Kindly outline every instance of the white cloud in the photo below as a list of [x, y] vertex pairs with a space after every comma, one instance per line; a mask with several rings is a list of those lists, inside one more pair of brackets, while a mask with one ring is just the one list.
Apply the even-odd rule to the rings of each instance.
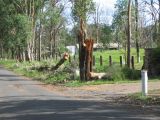
[[100, 11], [102, 11], [101, 14], [102, 12], [102, 16], [103, 16], [101, 21], [104, 23], [109, 24], [111, 24], [112, 20], [113, 16], [112, 18], [115, 8], [115, 6], [116, 0], [94, 0], [94, 2], [95, 2], [97, 6], [99, 6]]
[[94, 0], [94, 3], [95, 1], [98, 6], [99, 4], [101, 8], [109, 10], [114, 11], [114, 7], [116, 2], [116, 0]]

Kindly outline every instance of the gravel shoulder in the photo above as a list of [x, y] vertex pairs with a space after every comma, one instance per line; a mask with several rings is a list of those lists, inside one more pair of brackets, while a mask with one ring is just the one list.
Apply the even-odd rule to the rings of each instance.
[[[139, 83], [129, 83], [111, 84], [93, 85], [77, 87], [67, 87], [63, 86], [47, 85], [42, 85], [44, 88], [58, 93], [65, 96], [68, 96], [76, 98], [92, 99], [97, 100], [104, 100], [113, 98], [126, 96], [126, 95], [134, 93], [141, 92], [141, 82], [137, 82]], [[160, 90], [160, 85], [160, 81], [156, 81], [154, 82], [149, 82], [148, 84], [149, 90]], [[149, 93], [149, 95], [160, 96], [160, 91], [159, 92], [153, 93]]]

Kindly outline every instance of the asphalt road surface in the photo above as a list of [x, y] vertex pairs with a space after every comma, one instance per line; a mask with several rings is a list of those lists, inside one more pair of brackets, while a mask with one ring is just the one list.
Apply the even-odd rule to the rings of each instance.
[[91, 100], [77, 100], [73, 98], [61, 96], [55, 93], [53, 92], [55, 91], [50, 91], [41, 86], [39, 82], [28, 80], [24, 78], [20, 77], [9, 71], [4, 69], [5, 68], [0, 67], [0, 120], [160, 120], [160, 108], [159, 106], [153, 107], [146, 107], [132, 106], [119, 104], [115, 104], [108, 102], [97, 101]]

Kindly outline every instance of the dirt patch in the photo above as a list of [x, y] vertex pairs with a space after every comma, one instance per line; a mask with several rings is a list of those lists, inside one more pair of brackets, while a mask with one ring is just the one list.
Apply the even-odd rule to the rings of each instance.
[[[140, 92], [141, 92], [141, 83], [124, 83], [120, 84], [112, 84], [94, 85], [78, 87], [67, 87], [63, 86], [47, 85], [40, 85], [44, 88], [50, 91], [56, 92], [56, 93], [64, 96], [78, 98], [82, 98], [90, 100], [90, 99], [97, 100], [110, 100], [112, 98], [117, 98], [127, 96], [129, 94]], [[149, 82], [149, 90], [151, 90], [160, 89], [160, 81], [158, 82]], [[160, 90], [159, 92], [155, 94], [158, 95], [160, 95]], [[152, 93], [153, 95], [153, 92]]]

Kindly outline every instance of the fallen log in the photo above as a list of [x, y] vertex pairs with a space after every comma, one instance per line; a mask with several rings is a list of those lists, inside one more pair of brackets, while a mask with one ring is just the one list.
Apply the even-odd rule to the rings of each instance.
[[90, 79], [107, 79], [112, 77], [108, 74], [106, 73], [100, 73], [90, 72]]
[[42, 71], [46, 71], [49, 70], [49, 66], [45, 65], [46, 66], [36, 66], [29, 68], [32, 70]]
[[65, 53], [58, 63], [54, 66], [49, 67], [48, 65], [36, 67], [32, 67], [31, 70], [45, 71], [54, 71], [58, 69], [65, 61], [69, 59], [69, 54], [67, 53]]

